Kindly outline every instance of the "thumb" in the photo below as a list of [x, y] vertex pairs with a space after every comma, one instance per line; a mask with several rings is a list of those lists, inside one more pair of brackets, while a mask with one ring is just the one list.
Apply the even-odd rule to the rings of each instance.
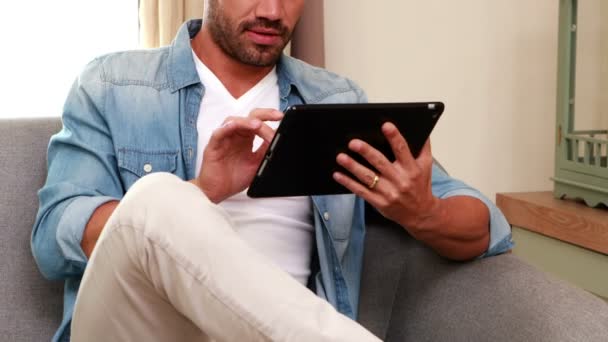
[[254, 155], [256, 159], [261, 160], [265, 155], [269, 147], [269, 142], [265, 141], [263, 141], [263, 142], [260, 146], [255, 152]]
[[432, 164], [433, 158], [432, 154], [430, 136], [426, 141], [421, 150], [420, 153], [416, 159], [417, 162], [423, 166], [427, 165], [428, 163]]

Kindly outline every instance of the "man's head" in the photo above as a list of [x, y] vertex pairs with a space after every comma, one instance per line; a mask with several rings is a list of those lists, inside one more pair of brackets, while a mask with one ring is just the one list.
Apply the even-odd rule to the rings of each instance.
[[208, 29], [214, 42], [229, 56], [244, 64], [256, 66], [271, 66], [276, 63], [285, 47], [291, 38], [292, 33], [302, 11], [304, 0], [207, 0], [205, 6], [205, 14], [204, 23]]

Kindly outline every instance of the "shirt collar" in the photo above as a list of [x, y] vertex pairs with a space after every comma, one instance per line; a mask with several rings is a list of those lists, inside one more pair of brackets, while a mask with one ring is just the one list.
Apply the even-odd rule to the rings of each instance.
[[175, 92], [183, 88], [200, 82], [192, 55], [191, 39], [200, 31], [202, 24], [202, 20], [191, 20], [182, 25], [179, 30], [169, 49], [167, 71], [171, 92]]
[[[174, 92], [191, 85], [200, 83], [192, 53], [191, 39], [195, 37], [202, 27], [202, 19], [195, 19], [186, 22], [180, 28], [175, 38], [170, 46], [167, 68], [171, 91]], [[292, 90], [292, 86], [296, 88], [300, 88], [297, 80], [293, 75], [294, 71], [289, 57], [282, 55], [277, 64], [277, 72], [280, 98], [283, 100], [287, 98]]]

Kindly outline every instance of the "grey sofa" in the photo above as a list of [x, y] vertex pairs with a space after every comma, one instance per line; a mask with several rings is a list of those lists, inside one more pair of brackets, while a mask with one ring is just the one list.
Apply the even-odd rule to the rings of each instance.
[[[359, 321], [383, 339], [394, 341], [608, 341], [608, 305], [600, 299], [542, 273], [509, 254], [467, 263], [454, 263], [441, 258], [382, 218], [372, 213], [369, 218]], [[34, 217], [38, 206], [36, 192], [44, 182], [46, 170], [46, 149], [49, 136], [60, 129], [60, 122], [58, 119], [0, 120], [0, 341], [48, 341], [61, 320], [62, 308], [62, 283], [46, 281], [38, 272], [31, 255], [29, 240]]]

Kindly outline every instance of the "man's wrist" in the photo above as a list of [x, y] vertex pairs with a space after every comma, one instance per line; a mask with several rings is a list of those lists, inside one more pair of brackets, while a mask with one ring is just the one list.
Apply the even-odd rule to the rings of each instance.
[[428, 201], [426, 205], [422, 206], [412, 214], [412, 211], [407, 212], [403, 210], [401, 217], [395, 221], [408, 231], [411, 236], [417, 240], [423, 242], [429, 242], [437, 239], [442, 222], [446, 220], [447, 209], [443, 199], [433, 196]]
[[203, 187], [198, 178], [194, 178], [196, 179], [189, 180], [188, 182], [195, 185], [199, 190], [203, 192], [208, 199], [212, 202], [216, 204], [222, 201], [222, 199], [211, 191], [210, 190]]
[[438, 228], [442, 226], [442, 222], [445, 221], [445, 218], [447, 210], [445, 201], [433, 196], [432, 199], [427, 206], [428, 209], [420, 211], [416, 218], [409, 223], [408, 229], [415, 239], [422, 241], [435, 238]]
[[93, 213], [86, 225], [81, 240], [81, 248], [88, 259], [91, 255], [99, 237], [109, 218], [119, 204], [119, 201], [109, 201], [99, 206]]

